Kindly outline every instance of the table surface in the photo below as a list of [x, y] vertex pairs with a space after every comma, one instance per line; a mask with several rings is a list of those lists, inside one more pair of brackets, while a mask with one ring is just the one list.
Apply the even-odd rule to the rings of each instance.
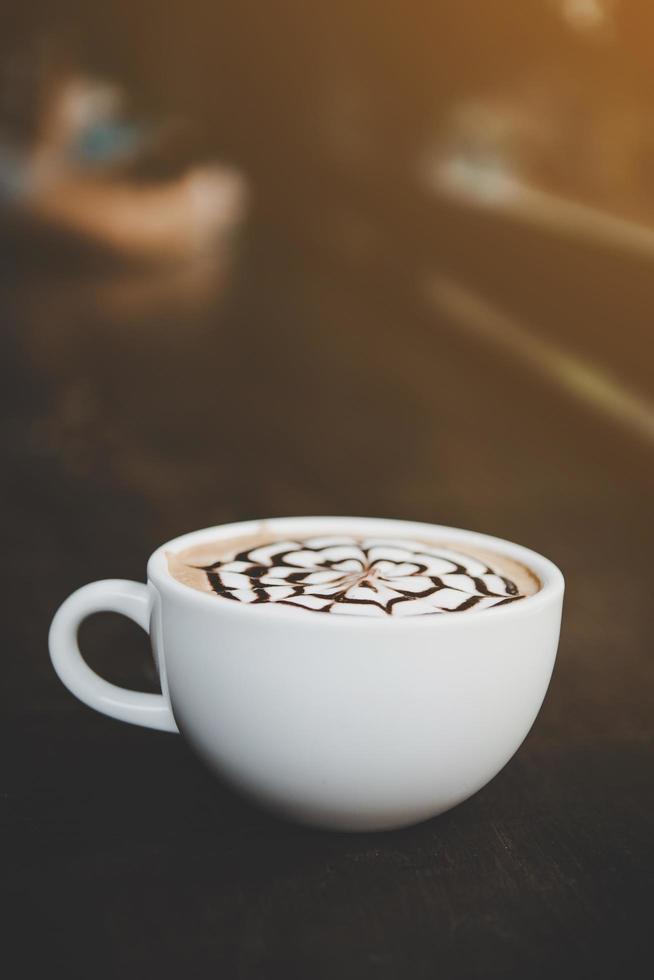
[[[381, 276], [367, 278], [320, 247], [283, 234], [263, 217], [253, 224], [230, 279], [197, 304], [186, 278], [123, 275], [14, 272], [7, 290], [3, 328], [3, 456], [7, 464], [2, 499], [6, 636], [2, 765], [3, 884], [10, 897], [2, 958], [17, 955], [12, 976], [119, 977], [340, 978], [630, 977], [647, 944], [651, 902], [653, 792], [651, 684], [654, 606], [648, 594], [654, 541], [652, 448], [630, 431], [559, 392], [519, 362], [461, 334]], [[390, 516], [469, 527], [519, 541], [550, 556], [567, 575], [567, 598], [559, 656], [548, 696], [533, 730], [511, 762], [489, 785], [454, 810], [419, 826], [396, 833], [344, 835], [302, 829], [262, 813], [207, 773], [179, 737], [121, 725], [82, 706], [56, 680], [46, 653], [49, 618], [70, 590], [105, 576], [143, 579], [145, 558], [159, 542], [193, 527], [261, 516], [315, 513]], [[157, 690], [146, 640], [135, 625], [110, 615], [94, 617], [81, 630], [88, 662], [116, 683]]]

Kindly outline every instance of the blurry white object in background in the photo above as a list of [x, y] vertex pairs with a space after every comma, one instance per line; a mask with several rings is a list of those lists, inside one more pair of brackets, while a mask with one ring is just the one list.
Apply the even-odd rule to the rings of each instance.
[[483, 166], [479, 161], [461, 156], [446, 158], [435, 157], [430, 166], [423, 164], [421, 177], [424, 185], [437, 194], [468, 206], [494, 210], [504, 215], [547, 230], [583, 238], [592, 242], [654, 259], [654, 230], [649, 225], [623, 218], [606, 211], [536, 187], [511, 174], [510, 170]]
[[519, 184], [507, 169], [497, 165], [495, 161], [490, 165], [479, 160], [460, 155], [436, 161], [428, 179], [429, 184], [438, 191], [452, 197], [459, 198], [488, 206], [504, 205], [519, 196]]
[[614, 0], [561, 0], [557, 0], [557, 4], [560, 8], [564, 18], [573, 28], [585, 32], [593, 32], [604, 31], [612, 26], [612, 15], [615, 4]]
[[439, 323], [451, 323], [472, 337], [517, 359], [534, 372], [601, 414], [625, 426], [652, 445], [654, 441], [654, 402], [633, 389], [610, 371], [542, 336], [533, 324], [511, 315], [469, 286], [443, 275], [426, 276], [422, 283], [422, 292], [428, 306], [439, 314]]

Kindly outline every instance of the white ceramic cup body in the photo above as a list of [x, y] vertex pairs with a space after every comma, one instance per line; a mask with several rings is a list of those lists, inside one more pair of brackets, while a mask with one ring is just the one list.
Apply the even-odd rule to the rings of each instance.
[[147, 567], [150, 632], [163, 692], [145, 720], [124, 710], [113, 711], [109, 692], [103, 705], [70, 677], [60, 633], [50, 637], [54, 663], [65, 683], [84, 700], [107, 713], [154, 727], [178, 729], [211, 768], [262, 804], [302, 822], [340, 830], [378, 830], [396, 828], [429, 818], [463, 801], [489, 781], [513, 755], [532, 726], [547, 690], [557, 650], [564, 588], [561, 572], [547, 559], [517, 545], [485, 535], [433, 525], [373, 519], [337, 518], [287, 518], [265, 521], [266, 530], [285, 538], [309, 534], [348, 533], [416, 538], [487, 549], [520, 561], [538, 575], [542, 589], [531, 597], [495, 609], [404, 618], [341, 617], [274, 604], [248, 606], [191, 589], [170, 577], [165, 554], [207, 541], [256, 533], [262, 521], [208, 528], [170, 541], [152, 554]]

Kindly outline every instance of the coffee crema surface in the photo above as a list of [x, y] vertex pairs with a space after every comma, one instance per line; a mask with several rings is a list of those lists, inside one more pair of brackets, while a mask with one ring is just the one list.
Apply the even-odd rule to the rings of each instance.
[[225, 599], [251, 605], [273, 603], [334, 615], [385, 616], [401, 617], [453, 613], [489, 609], [518, 601], [539, 591], [540, 581], [527, 567], [503, 555], [460, 544], [434, 543], [398, 537], [325, 534], [298, 538], [277, 538], [261, 535], [210, 541], [167, 555], [170, 576], [192, 588]]

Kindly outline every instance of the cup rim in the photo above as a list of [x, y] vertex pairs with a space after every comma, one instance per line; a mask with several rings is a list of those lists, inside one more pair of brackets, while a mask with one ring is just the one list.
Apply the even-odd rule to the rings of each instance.
[[[563, 574], [554, 563], [537, 552], [508, 540], [483, 533], [450, 526], [396, 519], [343, 516], [303, 516], [260, 519], [211, 526], [179, 535], [158, 547], [149, 558], [147, 567], [148, 579], [164, 594], [169, 593], [192, 604], [197, 602], [205, 611], [212, 607], [220, 615], [273, 618], [290, 624], [333, 628], [366, 629], [428, 629], [461, 628], [492, 612], [492, 621], [529, 616], [553, 600], [562, 598], [565, 584]], [[490, 550], [518, 561], [537, 575], [542, 587], [537, 592], [517, 602], [495, 608], [469, 611], [460, 616], [436, 614], [407, 617], [330, 616], [321, 614], [298, 617], [298, 612], [316, 612], [312, 610], [293, 609], [280, 603], [256, 604], [223, 601], [218, 596], [197, 590], [178, 581], [168, 571], [166, 553], [182, 550], [210, 539], [219, 539], [268, 532], [300, 536], [332, 531], [336, 528], [345, 533], [385, 534], [394, 529], [395, 535], [441, 538], [449, 543], [466, 542], [471, 546]]]

